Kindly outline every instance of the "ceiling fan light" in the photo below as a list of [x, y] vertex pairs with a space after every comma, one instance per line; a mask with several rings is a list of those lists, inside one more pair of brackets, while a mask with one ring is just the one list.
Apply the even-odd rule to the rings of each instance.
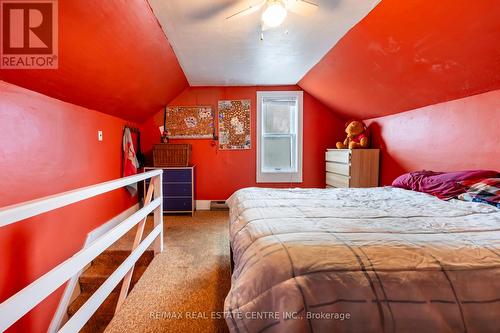
[[272, 3], [268, 5], [267, 9], [263, 12], [262, 17], [263, 22], [268, 26], [271, 27], [276, 27], [283, 23], [287, 15], [287, 11], [286, 9], [280, 1], [277, 1]]

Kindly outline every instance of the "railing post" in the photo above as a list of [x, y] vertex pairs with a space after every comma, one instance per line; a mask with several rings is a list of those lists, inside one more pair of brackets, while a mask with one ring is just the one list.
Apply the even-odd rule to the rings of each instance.
[[[132, 277], [134, 270], [135, 264], [127, 273], [124, 278], [122, 284], [121, 289], [115, 310], [115, 314], [119, 311], [128, 294], [128, 290], [129, 290]], [[137, 229], [134, 241], [132, 246], [131, 253], [140, 245], [142, 238], [145, 226], [147, 220], [147, 216], [137, 225]], [[155, 184], [150, 182], [145, 198], [144, 206], [150, 205], [154, 191]]]
[[[162, 191], [163, 186], [162, 185], [162, 173], [161, 175], [156, 176], [152, 179], [154, 186], [154, 199], [163, 198]], [[161, 225], [163, 226], [163, 199], [161, 199], [161, 204], [154, 211], [154, 227]], [[157, 254], [163, 251], [163, 227], [162, 227], [160, 233], [153, 243], [153, 247], [155, 254]]]

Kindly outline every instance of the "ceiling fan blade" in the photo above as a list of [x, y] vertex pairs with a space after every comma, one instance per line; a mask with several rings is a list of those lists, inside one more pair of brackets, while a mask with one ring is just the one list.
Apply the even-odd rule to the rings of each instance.
[[290, 12], [303, 16], [309, 16], [314, 14], [319, 7], [320, 6], [314, 3], [306, 0], [288, 0], [287, 4], [287, 8]]
[[253, 13], [257, 11], [263, 7], [266, 4], [267, 0], [263, 0], [255, 4], [251, 5], [245, 9], [242, 10], [230, 16], [226, 17], [226, 19], [233, 19], [245, 16]]

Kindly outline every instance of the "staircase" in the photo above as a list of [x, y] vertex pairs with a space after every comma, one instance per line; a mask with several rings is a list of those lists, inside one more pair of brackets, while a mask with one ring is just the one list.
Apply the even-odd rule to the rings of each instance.
[[[71, 318], [112, 273], [130, 254], [130, 251], [115, 249], [111, 249], [104, 252], [92, 261], [92, 262], [79, 278], [79, 293], [68, 308], [68, 318]], [[80, 332], [87, 333], [98, 333], [103, 332], [113, 317], [118, 299], [122, 283], [119, 283], [113, 291], [85, 325]], [[147, 250], [140, 258], [135, 266], [130, 286], [130, 291], [140, 278], [153, 258], [155, 253], [151, 250]]]

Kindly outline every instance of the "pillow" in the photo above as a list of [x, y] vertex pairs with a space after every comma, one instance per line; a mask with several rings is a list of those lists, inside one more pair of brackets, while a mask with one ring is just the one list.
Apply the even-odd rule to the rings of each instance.
[[500, 178], [487, 178], [479, 181], [471, 185], [469, 181], [464, 181], [459, 183], [465, 187], [468, 187], [467, 192], [459, 196], [459, 199], [466, 201], [470, 201], [487, 203], [495, 206], [500, 208]]
[[421, 171], [404, 174], [395, 179], [391, 186], [422, 192], [430, 194], [442, 199], [449, 199], [457, 196], [467, 191], [467, 187], [464, 187], [457, 183], [470, 179], [476, 179], [493, 178], [498, 177], [498, 172], [487, 170], [472, 170], [456, 172], [437, 172], [425, 170]]

